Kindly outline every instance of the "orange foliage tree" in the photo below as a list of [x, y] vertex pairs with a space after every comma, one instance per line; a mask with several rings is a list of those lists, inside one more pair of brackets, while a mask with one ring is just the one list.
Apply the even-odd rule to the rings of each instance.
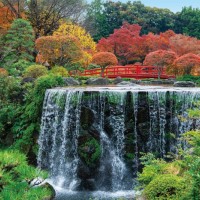
[[158, 78], [160, 78], [160, 76], [164, 68], [164, 67], [168, 67], [172, 65], [174, 61], [177, 57], [176, 53], [172, 51], [162, 50], [159, 50], [152, 52], [147, 55], [145, 59], [143, 64], [145, 65], [149, 65], [156, 66], [156, 68], [158, 72]]
[[10, 28], [11, 24], [11, 23], [15, 18], [13, 14], [7, 6], [4, 6], [0, 1], [0, 34], [3, 34]]
[[40, 58], [43, 62], [47, 61], [51, 66], [56, 65], [65, 66], [72, 63], [79, 62], [82, 58], [83, 53], [82, 52], [80, 45], [78, 41], [75, 37], [69, 36], [45, 36], [38, 38], [36, 41], [36, 48], [39, 53], [39, 57], [37, 60]]
[[[5, 2], [5, 4], [4, 5], [1, 1], [0, 4], [0, 34], [5, 34], [10, 27], [13, 21], [18, 18], [25, 18], [25, 16], [24, 12], [21, 11], [21, 9], [18, 9], [18, 5], [16, 3], [11, 6], [9, 6], [9, 4]], [[15, 13], [18, 11], [20, 13]]]
[[198, 75], [197, 73], [199, 72], [200, 66], [200, 56], [190, 53], [189, 53], [177, 58], [174, 62], [172, 67], [171, 65], [170, 72], [171, 72], [177, 75], [182, 75], [189, 74]]
[[0, 76], [8, 76], [8, 72], [3, 68], [0, 68]]
[[116, 57], [113, 53], [109, 52], [101, 52], [94, 54], [94, 55], [92, 59], [92, 63], [100, 66], [101, 68], [101, 76], [103, 76], [105, 68], [112, 65], [116, 65], [118, 62], [117, 58]]
[[181, 56], [185, 54], [190, 53], [196, 54], [200, 53], [200, 40], [197, 39], [197, 38], [186, 36], [181, 34], [177, 34], [171, 37], [170, 38], [170, 49], [175, 52], [176, 52], [177, 55]]

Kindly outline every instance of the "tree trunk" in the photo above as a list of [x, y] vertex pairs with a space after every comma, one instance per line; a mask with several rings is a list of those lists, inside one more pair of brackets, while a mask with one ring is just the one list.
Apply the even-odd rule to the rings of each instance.
[[101, 68], [101, 72], [100, 76], [103, 77], [104, 77], [104, 72], [105, 68]]

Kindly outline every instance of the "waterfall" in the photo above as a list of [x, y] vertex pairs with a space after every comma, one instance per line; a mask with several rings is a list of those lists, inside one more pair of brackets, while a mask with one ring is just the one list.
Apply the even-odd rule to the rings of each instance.
[[196, 102], [200, 100], [200, 90], [196, 89], [175, 89], [158, 87], [158, 88], [151, 87], [147, 88], [143, 87], [139, 88], [135, 87], [127, 88], [107, 87], [109, 88], [66, 88], [50, 89], [46, 91], [43, 106], [43, 112], [41, 122], [41, 129], [38, 144], [39, 142], [38, 164], [39, 168], [48, 170], [53, 184], [61, 188], [73, 191], [96, 190], [115, 192], [121, 190], [132, 190], [135, 178], [140, 167], [140, 153], [153, 152], [157, 157], [165, 158], [169, 153], [173, 154], [177, 154], [179, 146], [186, 148], [187, 144], [179, 139], [182, 134], [199, 126], [200, 120], [196, 120], [188, 118], [188, 110], [198, 106]]
[[40, 149], [39, 150], [38, 161], [39, 167], [43, 168], [47, 168], [50, 172], [51, 176], [54, 177], [56, 183], [61, 187], [66, 187], [73, 190], [73, 186], [76, 184], [77, 178], [77, 171], [78, 161], [79, 161], [77, 148], [78, 144], [77, 140], [79, 135], [80, 115], [82, 91], [75, 91], [71, 90], [67, 91], [63, 90], [58, 91], [54, 90], [48, 90], [45, 97], [45, 101], [44, 110], [42, 118], [42, 125], [41, 132], [39, 140]]
[[135, 151], [135, 157], [133, 161], [134, 165], [134, 175], [137, 175], [139, 164], [138, 158], [139, 160], [138, 153], [139, 153], [138, 150], [138, 142], [137, 123], [138, 107], [138, 92], [132, 92], [133, 101], [134, 117], [134, 133], [135, 141], [134, 139]]

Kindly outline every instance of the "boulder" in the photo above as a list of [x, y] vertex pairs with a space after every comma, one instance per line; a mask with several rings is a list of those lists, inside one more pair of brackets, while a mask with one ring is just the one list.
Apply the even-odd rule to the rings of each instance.
[[175, 82], [173, 86], [176, 87], [195, 87], [196, 86], [194, 82], [190, 81], [179, 81]]
[[136, 84], [140, 84], [141, 82], [141, 80], [133, 79], [131, 79], [130, 82]]
[[123, 81], [119, 83], [118, 82], [117, 86], [138, 86], [138, 85], [129, 81]]
[[66, 86], [71, 86], [80, 85], [80, 82], [77, 80], [71, 77], [66, 77], [68, 78], [63, 78], [64, 82]]
[[109, 84], [109, 80], [106, 78], [98, 77], [100, 78], [89, 78], [86, 82], [87, 85], [108, 85]]
[[56, 193], [55, 188], [54, 190], [53, 186], [46, 182], [45, 184], [41, 185], [41, 187], [45, 188], [51, 191], [51, 195], [48, 197], [43, 198], [43, 200], [51, 200], [55, 199]]
[[124, 80], [120, 77], [117, 77], [117, 78], [113, 80], [113, 84], [117, 84], [123, 81]]
[[29, 77], [25, 77], [27, 78], [23, 78], [21, 82], [22, 86], [23, 85], [27, 83], [33, 83], [35, 80], [35, 78]]

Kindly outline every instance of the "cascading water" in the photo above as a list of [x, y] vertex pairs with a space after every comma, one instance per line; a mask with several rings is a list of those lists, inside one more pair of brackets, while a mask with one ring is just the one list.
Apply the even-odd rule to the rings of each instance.
[[[199, 126], [199, 120], [193, 120], [188, 118], [187, 110], [196, 106], [194, 103], [200, 100], [200, 89], [191, 89], [152, 87], [143, 87], [139, 87], [123, 88], [119, 87], [97, 88], [62, 88], [47, 90], [44, 101], [40, 136], [39, 143], [38, 166], [48, 170], [50, 174], [50, 182], [57, 188], [62, 188], [66, 190], [68, 194], [74, 191], [94, 191], [90, 193], [91, 197], [96, 195], [95, 191], [113, 192], [111, 196], [107, 196], [103, 199], [110, 199], [120, 191], [126, 191], [124, 194], [120, 193], [119, 197], [128, 195], [127, 189], [131, 191], [131, 198], [133, 195], [134, 180], [140, 167], [139, 157], [141, 152], [151, 152], [158, 156], [164, 158], [169, 153], [176, 154], [179, 145], [187, 145], [178, 139], [182, 133]], [[72, 198], [70, 195], [68, 199], [85, 199], [82, 197]], [[89, 199], [90, 195], [84, 198]]]

